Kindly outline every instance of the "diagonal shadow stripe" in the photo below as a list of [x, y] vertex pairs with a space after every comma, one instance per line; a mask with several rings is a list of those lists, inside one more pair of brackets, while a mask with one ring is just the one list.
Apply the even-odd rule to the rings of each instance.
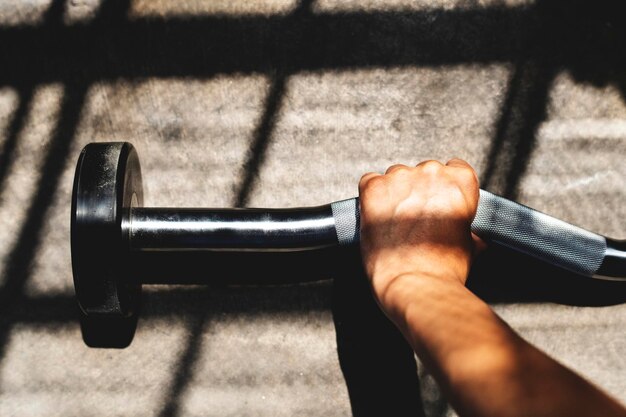
[[4, 284], [0, 291], [0, 359], [4, 356], [8, 335], [12, 326], [9, 312], [13, 309], [14, 305], [23, 301], [24, 297], [23, 291], [27, 281], [31, 274], [33, 259], [39, 247], [41, 236], [41, 232], [59, 182], [74, 135], [84, 100], [87, 86], [83, 84], [66, 85], [58, 123], [51, 139], [33, 200], [27, 212], [26, 220], [19, 234], [15, 245], [9, 256], [3, 279]]
[[275, 117], [280, 107], [285, 89], [286, 77], [282, 74], [276, 76], [272, 82], [270, 88], [265, 105], [265, 111], [257, 128], [253, 136], [252, 144], [248, 152], [248, 157], [243, 167], [244, 176], [238, 188], [237, 196], [234, 203], [234, 207], [244, 207], [248, 204], [250, 195], [251, 195], [261, 167], [264, 162], [266, 154], [270, 141], [271, 133], [274, 129], [275, 125]]
[[19, 102], [18, 107], [14, 113], [11, 123], [7, 130], [7, 136], [0, 154], [0, 199], [2, 195], [5, 181], [13, 162], [14, 153], [17, 146], [19, 136], [25, 124], [33, 96], [33, 86], [25, 86], [17, 89]]
[[545, 63], [527, 60], [517, 64], [512, 72], [508, 87], [506, 96], [491, 144], [487, 158], [488, 164], [483, 174], [480, 182], [482, 187], [510, 199], [517, 199], [520, 183], [528, 167], [536, 142], [536, 133], [541, 123], [545, 120], [549, 90], [556, 71], [554, 67]]

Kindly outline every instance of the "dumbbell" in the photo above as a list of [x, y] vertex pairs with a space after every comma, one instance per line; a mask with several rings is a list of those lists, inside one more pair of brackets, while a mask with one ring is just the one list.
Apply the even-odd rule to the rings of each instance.
[[[141, 291], [141, 281], [132, 275], [129, 265], [134, 255], [148, 251], [253, 251], [257, 252], [304, 251], [359, 244], [359, 201], [354, 198], [316, 207], [279, 209], [240, 208], [177, 208], [143, 207], [142, 177], [137, 151], [128, 142], [89, 143], [80, 154], [74, 180], [71, 220], [71, 246], [74, 283], [78, 303], [85, 316], [97, 319], [133, 317], [137, 312]], [[626, 280], [626, 241], [618, 241], [596, 234], [485, 191], [481, 189], [478, 211], [471, 228], [474, 233], [494, 245], [502, 245], [585, 277], [613, 280]]]

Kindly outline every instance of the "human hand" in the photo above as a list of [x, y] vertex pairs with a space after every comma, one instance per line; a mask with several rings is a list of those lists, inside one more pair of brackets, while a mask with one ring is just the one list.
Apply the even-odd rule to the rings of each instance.
[[472, 235], [470, 227], [477, 210], [479, 195], [478, 181], [474, 170], [464, 161], [455, 158], [444, 165], [434, 161], [423, 162], [414, 168], [398, 165], [390, 167], [384, 175], [372, 173], [364, 175], [360, 181], [361, 249], [365, 270], [371, 282], [375, 297], [382, 309], [404, 335], [418, 356], [434, 377], [459, 415], [484, 416], [544, 416], [553, 415], [582, 416], [595, 415], [626, 416], [623, 406], [579, 376], [522, 339], [481, 300], [464, 287], [473, 256], [485, 244], [477, 237]]
[[414, 167], [395, 165], [389, 168], [385, 174], [369, 173], [362, 177], [359, 185], [361, 222], [361, 249], [365, 270], [371, 282], [376, 298], [385, 307], [385, 295], [394, 281], [403, 276], [421, 276], [435, 279], [456, 281], [464, 285], [475, 253], [485, 244], [469, 230], [476, 213], [479, 195], [478, 179], [475, 172], [468, 163], [459, 159], [453, 159], [444, 165], [436, 161], [425, 161]]

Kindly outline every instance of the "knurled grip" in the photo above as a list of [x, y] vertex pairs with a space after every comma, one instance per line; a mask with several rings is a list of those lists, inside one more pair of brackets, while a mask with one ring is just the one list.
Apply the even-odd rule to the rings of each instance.
[[332, 213], [334, 218], [338, 242], [340, 246], [344, 246], [358, 243], [360, 235], [360, 211], [358, 198], [344, 200], [335, 202], [331, 204]]
[[[490, 242], [505, 246], [578, 274], [586, 276], [594, 276], [602, 264], [607, 246], [605, 237], [588, 231], [522, 205], [480, 189], [480, 197], [477, 214], [471, 225], [471, 230], [477, 235]], [[335, 221], [339, 245], [358, 244], [359, 238], [359, 207], [358, 198], [336, 202], [331, 205]]]
[[477, 214], [471, 226], [472, 231], [483, 239], [500, 244], [581, 275], [592, 276], [596, 273], [602, 263], [607, 246], [605, 237], [588, 231], [525, 206], [481, 190]]

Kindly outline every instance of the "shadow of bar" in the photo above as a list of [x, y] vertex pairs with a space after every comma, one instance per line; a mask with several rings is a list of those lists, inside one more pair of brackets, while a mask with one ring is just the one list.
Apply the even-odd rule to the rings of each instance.
[[[331, 307], [331, 295], [332, 289], [330, 281], [321, 281], [313, 283], [296, 285], [208, 287], [199, 288], [195, 286], [184, 287], [174, 286], [157, 290], [144, 290], [144, 305], [139, 322], [140, 327], [143, 320], [199, 315], [199, 304], [209, 319], [213, 316], [226, 314], [230, 316], [283, 313], [290, 314], [318, 311], [329, 311]], [[12, 323], [26, 323], [34, 326], [65, 325], [78, 323], [78, 307], [73, 295], [56, 295], [26, 298], [5, 317], [1, 318]]]
[[[198, 313], [197, 303], [202, 302], [210, 292], [211, 302], [206, 303], [207, 313], [246, 314], [327, 310], [331, 307], [331, 280], [348, 280], [340, 285], [348, 292], [360, 285], [345, 271], [358, 269], [360, 259], [353, 250], [330, 250], [317, 252], [272, 253], [173, 253], [169, 254], [153, 253], [141, 260], [145, 264], [133, 266], [143, 281], [151, 283], [144, 290], [144, 307], [141, 314], [143, 319], [148, 319]], [[504, 248], [489, 248], [475, 264], [468, 284], [471, 289], [489, 302], [556, 302], [569, 305], [588, 306], [614, 305], [626, 302], [623, 283], [595, 280], [574, 275]], [[77, 308], [75, 298], [70, 295], [25, 297], [2, 316], [2, 321], [34, 323], [35, 324], [77, 322]], [[178, 286], [154, 290], [158, 286], [169, 282]], [[345, 308], [349, 308], [350, 299], [344, 296]]]

